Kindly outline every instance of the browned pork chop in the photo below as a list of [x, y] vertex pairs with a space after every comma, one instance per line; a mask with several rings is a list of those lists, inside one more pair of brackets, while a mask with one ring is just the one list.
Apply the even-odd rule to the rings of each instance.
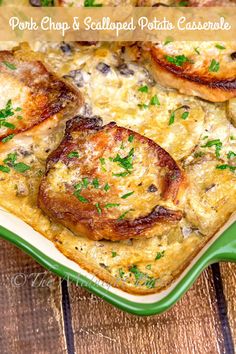
[[153, 141], [128, 129], [119, 127], [114, 122], [102, 127], [102, 120], [97, 117], [89, 118], [77, 117], [68, 122], [65, 137], [61, 144], [49, 157], [47, 163], [47, 172], [41, 183], [38, 200], [39, 205], [49, 216], [63, 224], [77, 234], [96, 240], [104, 239], [115, 240], [134, 238], [149, 237], [160, 234], [174, 225], [182, 218], [182, 213], [177, 206], [185, 182], [183, 173], [170, 155]]
[[152, 69], [156, 80], [164, 85], [178, 89], [182, 93], [189, 95], [194, 95], [213, 102], [222, 102], [234, 97], [236, 97], [236, 42], [175, 42], [168, 41], [149, 46], [147, 52], [152, 64]]
[[72, 110], [76, 107], [80, 106], [82, 100], [79, 92], [52, 73], [48, 71], [42, 62], [35, 60], [25, 60], [17, 58], [12, 51], [0, 51], [0, 139], [25, 131], [31, 128], [61, 112]]

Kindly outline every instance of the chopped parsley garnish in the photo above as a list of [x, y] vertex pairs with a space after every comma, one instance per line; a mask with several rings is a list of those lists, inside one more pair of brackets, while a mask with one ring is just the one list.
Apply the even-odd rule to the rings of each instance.
[[141, 86], [138, 90], [138, 91], [143, 93], [147, 93], [149, 89], [147, 85], [143, 85], [145, 86]]
[[16, 70], [17, 69], [15, 65], [9, 62], [5, 61], [1, 62], [9, 69], [12, 70]]
[[125, 148], [123, 141], [122, 142], [120, 146], [120, 149], [122, 150], [126, 149]]
[[11, 134], [1, 140], [2, 143], [5, 143], [11, 140], [12, 139], [14, 139], [12, 138], [16, 135], [15, 134]]
[[134, 275], [136, 281], [135, 285], [142, 284], [140, 285], [144, 285], [148, 288], [154, 288], [155, 286], [155, 282], [156, 280], [152, 277], [151, 277], [147, 274], [142, 272], [138, 269], [136, 265], [133, 265], [133, 266], [129, 268], [130, 272]]
[[97, 5], [95, 2], [97, 0], [84, 0], [84, 7], [102, 7], [103, 5], [98, 3]]
[[222, 50], [227, 49], [225, 47], [219, 44], [217, 44], [214, 46], [218, 49]]
[[214, 139], [216, 140], [211, 140], [206, 143], [205, 145], [201, 146], [202, 148], [211, 147], [215, 146], [215, 154], [218, 159], [220, 156], [220, 151], [222, 147], [222, 141], [221, 143], [220, 139]]
[[129, 135], [128, 140], [131, 144], [132, 143], [134, 139], [134, 135], [130, 134], [132, 135]]
[[138, 107], [141, 109], [147, 109], [149, 106], [148, 105], [144, 103], [140, 103], [139, 105], [138, 103]]
[[119, 274], [120, 278], [124, 278], [122, 277], [126, 274], [125, 273], [122, 269], [121, 267], [119, 270]]
[[54, 6], [54, 0], [41, 0], [41, 6], [47, 7]]
[[167, 37], [164, 43], [164, 46], [169, 44], [169, 43], [173, 42], [173, 38], [169, 37]]
[[17, 158], [17, 153], [9, 153], [5, 159], [2, 161], [6, 164], [10, 164], [12, 167], [15, 163]]
[[220, 63], [218, 62], [214, 59], [212, 59], [212, 60], [209, 67], [209, 71], [212, 72], [218, 72], [220, 67]]
[[100, 203], [96, 203], [95, 205], [99, 215], [103, 214], [102, 213], [102, 210], [99, 204]]
[[234, 157], [236, 157], [236, 153], [232, 151], [229, 151], [227, 155], [227, 158], [230, 159]]
[[159, 100], [156, 94], [155, 95], [151, 97], [149, 104], [145, 104], [145, 103], [138, 104], [138, 107], [142, 109], [146, 109], [150, 107], [151, 106], [159, 106], [160, 104]]
[[187, 62], [192, 62], [184, 55], [170, 56], [166, 55], [165, 57], [167, 61], [177, 66], [183, 66], [183, 64]]
[[106, 168], [104, 167], [106, 163], [105, 160], [105, 158], [100, 158], [99, 161], [100, 159], [100, 163], [102, 167], [102, 169], [105, 173], [106, 172]]
[[148, 264], [148, 266], [147, 264], [145, 268], [149, 270], [151, 270], [152, 265], [150, 264]]
[[216, 168], [217, 169], [223, 170], [228, 169], [233, 172], [234, 171], [236, 170], [236, 166], [232, 166], [227, 164], [223, 164], [221, 165], [217, 165]]
[[190, 107], [186, 105], [182, 105], [184, 106], [179, 107], [172, 112], [171, 113], [169, 120], [169, 125], [172, 125], [173, 124], [175, 120], [175, 116], [176, 112], [182, 109], [184, 109], [184, 111], [181, 116], [182, 119], [185, 120], [188, 118], [189, 114], [188, 109], [189, 111]]
[[116, 174], [113, 173], [113, 176], [124, 177], [128, 175], [126, 174], [130, 174], [132, 169], [133, 169], [133, 164], [132, 162], [134, 154], [134, 148], [132, 148], [127, 156], [126, 156], [122, 158], [118, 153], [114, 159], [112, 159], [113, 162], [117, 162], [119, 166], [126, 170], [126, 172], [124, 172]]
[[194, 50], [199, 56], [200, 54], [200, 53], [198, 49], [198, 47], [194, 48]]
[[160, 251], [162, 252], [158, 252], [155, 258], [155, 260], [157, 260], [161, 259], [164, 255], [165, 251]]
[[189, 114], [189, 112], [185, 111], [181, 116], [182, 119], [184, 120], [188, 118]]
[[112, 175], [115, 177], [125, 177], [130, 174], [128, 173], [130, 172], [123, 172], [119, 173], [113, 173]]
[[134, 194], [134, 191], [127, 193], [121, 196], [122, 199], [126, 199], [127, 198], [133, 194]]
[[79, 182], [79, 183], [74, 186], [74, 187], [77, 191], [82, 190], [83, 186], [82, 182]]
[[183, 0], [179, 2], [178, 5], [180, 7], [187, 7], [189, 4], [188, 0]]
[[99, 183], [98, 178], [94, 178], [92, 182], [93, 187], [96, 189], [100, 188], [99, 187]]
[[30, 168], [30, 166], [29, 166], [24, 163], [20, 162], [15, 164], [14, 164], [13, 168], [18, 172], [21, 173], [23, 173], [29, 170]]
[[0, 165], [0, 171], [5, 173], [9, 173], [10, 172], [10, 168], [6, 166]]
[[117, 256], [117, 252], [113, 251], [112, 252], [112, 258], [116, 257]]
[[124, 219], [129, 212], [133, 210], [131, 209], [127, 211], [120, 215], [118, 219], [119, 221]]
[[81, 195], [80, 196], [80, 191], [75, 191], [74, 194], [79, 201], [83, 203], [87, 203], [90, 201], [84, 197]]
[[158, 99], [157, 95], [154, 95], [150, 100], [150, 105], [155, 106], [160, 105], [159, 99]]
[[79, 158], [79, 153], [75, 151], [70, 152], [67, 156], [69, 158]]
[[17, 153], [9, 153], [5, 159], [2, 161], [8, 166], [2, 166], [7, 168], [5, 170], [9, 171], [7, 173], [10, 171], [9, 167], [12, 167], [16, 172], [23, 173], [29, 170], [30, 168], [31, 167], [22, 162], [16, 163], [17, 157]]
[[117, 203], [109, 203], [105, 205], [104, 208], [109, 209], [109, 208], [118, 207], [121, 205]]
[[196, 152], [194, 154], [194, 158], [196, 158], [201, 157], [205, 155], [205, 153], [201, 151]]
[[104, 190], [107, 192], [110, 188], [109, 184], [107, 182], [104, 187]]
[[236, 140], [236, 138], [234, 136], [230, 136], [230, 140]]
[[175, 118], [175, 114], [173, 111], [170, 116], [169, 123], [169, 125], [172, 125], [174, 122]]
[[10, 129], [15, 129], [15, 125], [11, 123], [7, 122], [7, 118], [14, 116], [15, 111], [18, 111], [22, 109], [19, 107], [18, 107], [15, 109], [13, 109], [12, 105], [12, 101], [10, 100], [8, 100], [6, 104], [5, 108], [1, 109], [0, 112], [0, 127], [2, 126], [6, 127]]
[[89, 181], [87, 177], [86, 177], [82, 179], [82, 183], [84, 188], [87, 188], [89, 184]]

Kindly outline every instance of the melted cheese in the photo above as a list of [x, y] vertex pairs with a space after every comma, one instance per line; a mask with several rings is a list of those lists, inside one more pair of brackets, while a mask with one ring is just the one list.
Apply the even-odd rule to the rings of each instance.
[[[232, 136], [236, 137], [236, 130], [227, 119], [225, 104], [211, 104], [196, 98], [190, 98], [180, 94], [173, 90], [168, 90], [154, 83], [148, 71], [148, 67], [128, 59], [118, 47], [110, 49], [108, 45], [99, 45], [91, 47], [72, 47], [72, 54], [63, 54], [58, 44], [49, 45], [36, 43], [35, 45], [47, 62], [59, 75], [64, 76], [83, 92], [86, 102], [80, 112], [87, 115], [97, 114], [101, 116], [105, 122], [116, 121], [118, 125], [130, 128], [154, 140], [177, 159], [186, 172], [189, 186], [181, 202], [185, 205], [186, 217], [176, 226], [162, 235], [147, 239], [116, 242], [101, 241], [97, 242], [81, 237], [75, 236], [64, 227], [49, 220], [37, 206], [37, 191], [45, 165], [45, 160], [49, 153], [57, 147], [63, 135], [64, 129], [64, 120], [60, 125], [57, 117], [40, 128], [35, 128], [34, 132], [20, 134], [0, 148], [0, 165], [9, 152], [17, 152], [19, 161], [29, 164], [32, 169], [22, 174], [17, 173], [13, 168], [9, 174], [0, 172], [0, 195], [1, 205], [17, 215], [54, 242], [63, 253], [103, 279], [128, 291], [139, 294], [158, 291], [170, 283], [214, 233], [220, 227], [226, 222], [230, 214], [236, 210], [236, 174], [228, 170], [216, 170], [216, 164], [229, 163], [227, 153], [231, 150], [236, 152], [236, 143]], [[215, 147], [202, 147], [208, 140], [220, 139], [222, 143], [219, 161], [215, 156]], [[184, 105], [189, 107], [187, 120], [181, 119], [182, 110], [176, 111], [174, 123], [169, 125], [170, 116], [173, 111]], [[98, 63], [106, 63], [110, 68], [104, 75], [98, 68]], [[156, 95], [161, 105], [150, 105], [151, 100]], [[55, 174], [54, 182], [60, 186], [60, 175]], [[145, 274], [145, 281], [137, 281], [138, 274]], [[148, 86], [148, 92], [139, 92], [140, 86]], [[200, 158], [193, 157], [196, 153], [207, 154]], [[141, 109], [139, 104], [147, 104], [148, 108]], [[78, 70], [75, 76], [73, 70]], [[231, 164], [236, 163], [232, 159]]]

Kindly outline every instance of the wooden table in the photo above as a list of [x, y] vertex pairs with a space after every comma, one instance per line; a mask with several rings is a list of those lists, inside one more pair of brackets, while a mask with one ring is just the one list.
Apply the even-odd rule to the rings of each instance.
[[129, 353], [146, 354], [151, 353], [176, 354], [234, 353], [234, 348], [236, 341], [236, 265], [227, 263], [216, 264], [206, 270], [177, 305], [164, 314], [150, 317], [138, 317], [124, 313], [77, 286], [66, 282], [46, 271], [28, 256], [4, 240], [0, 240], [0, 260], [1, 266], [0, 287], [0, 354], [59, 354], [63, 353], [92, 354], [124, 354]]

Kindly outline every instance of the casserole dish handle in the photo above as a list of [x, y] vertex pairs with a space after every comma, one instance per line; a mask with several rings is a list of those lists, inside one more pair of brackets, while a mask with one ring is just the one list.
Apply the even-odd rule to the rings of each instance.
[[236, 262], [236, 238], [235, 223], [234, 223], [212, 244], [206, 252], [205, 256], [209, 261], [209, 263], [214, 263], [220, 261], [227, 261]]

